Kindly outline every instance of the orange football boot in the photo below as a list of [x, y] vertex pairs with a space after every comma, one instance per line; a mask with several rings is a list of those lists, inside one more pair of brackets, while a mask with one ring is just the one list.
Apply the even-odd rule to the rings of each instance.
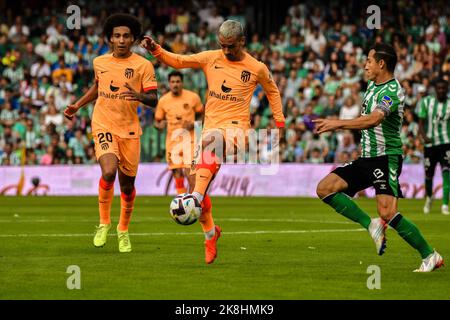
[[221, 231], [222, 231], [220, 227], [216, 225], [215, 228], [215, 233], [214, 237], [209, 240], [205, 240], [205, 261], [208, 265], [209, 264], [213, 263], [217, 256], [217, 246], [216, 248], [217, 241], [221, 235]]

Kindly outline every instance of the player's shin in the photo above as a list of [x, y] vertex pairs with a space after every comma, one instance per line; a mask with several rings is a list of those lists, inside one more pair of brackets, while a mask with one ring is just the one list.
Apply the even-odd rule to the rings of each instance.
[[450, 177], [450, 173], [448, 169], [442, 171], [443, 185], [443, 205], [448, 205], [449, 203], [449, 191]]
[[425, 181], [425, 188], [426, 196], [430, 198], [432, 198], [433, 190], [433, 182], [432, 178], [426, 178]]
[[175, 182], [176, 190], [177, 194], [182, 194], [187, 192], [187, 190], [184, 185], [184, 177], [178, 177], [180, 178], [175, 178]]
[[128, 230], [128, 228], [130, 221], [133, 209], [134, 209], [134, 204], [136, 192], [135, 188], [134, 187], [132, 193], [128, 195], [122, 192], [121, 195], [121, 211], [118, 229], [120, 231], [124, 231]]
[[203, 201], [203, 198], [209, 185], [217, 171], [218, 171], [220, 167], [220, 163], [218, 158], [213, 152], [207, 151], [203, 151], [201, 161], [197, 164], [196, 168], [195, 187], [193, 193], [194, 197], [195, 195], [199, 201]]
[[114, 194], [114, 181], [110, 182], [105, 180], [101, 176], [99, 183], [99, 193], [98, 200], [99, 206], [100, 224], [110, 224], [110, 215], [112, 202]]
[[334, 193], [327, 196], [322, 199], [322, 201], [329, 205], [333, 208], [339, 213], [353, 221], [357, 222], [361, 225], [367, 230], [371, 222], [370, 216], [359, 208], [356, 203], [352, 200], [344, 193], [338, 192], [339, 193]]
[[424, 238], [417, 226], [405, 217], [404, 217], [398, 212], [388, 223], [391, 227], [395, 229], [398, 233], [407, 243], [418, 251], [422, 257], [424, 259], [433, 253], [433, 249]]

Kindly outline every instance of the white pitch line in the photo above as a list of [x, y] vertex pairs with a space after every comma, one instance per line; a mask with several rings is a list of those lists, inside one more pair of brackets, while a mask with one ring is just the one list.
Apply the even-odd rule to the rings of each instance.
[[[303, 219], [269, 219], [247, 218], [224, 218], [220, 219], [218, 218], [214, 220], [220, 221], [233, 222], [299, 222], [308, 223], [331, 224], [354, 224], [354, 222], [340, 221], [315, 220]], [[54, 219], [26, 219], [16, 218], [14, 219], [0, 219], [0, 223], [39, 223], [62, 222], [70, 223], [73, 222], [98, 222], [98, 219], [60, 219], [62, 218]], [[167, 221], [169, 218], [144, 217], [140, 217], [142, 218], [133, 219], [132, 222], [158, 221]]]
[[[357, 232], [366, 231], [366, 229], [360, 228], [358, 229], [330, 229], [308, 230], [283, 230], [273, 231], [269, 230], [249, 231], [223, 232], [224, 235], [261, 234], [293, 234], [316, 233], [327, 233], [350, 232]], [[82, 233], [78, 234], [0, 234], [0, 238], [15, 237], [24, 237], [22, 238], [31, 237], [89, 237], [93, 236], [93, 233]], [[181, 232], [165, 233], [157, 232], [155, 233], [130, 233], [131, 236], [157, 236], [198, 235], [203, 235], [203, 232]], [[114, 236], [117, 234], [111, 234], [108, 236]]]

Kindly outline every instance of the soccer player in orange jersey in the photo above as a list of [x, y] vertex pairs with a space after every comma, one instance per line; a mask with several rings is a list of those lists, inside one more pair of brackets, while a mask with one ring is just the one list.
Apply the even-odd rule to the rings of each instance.
[[104, 33], [110, 42], [112, 52], [95, 58], [93, 62], [95, 77], [94, 83], [87, 93], [76, 102], [65, 109], [64, 114], [70, 120], [79, 109], [92, 101], [96, 100], [94, 111], [92, 117], [92, 131], [94, 139], [96, 157], [100, 165], [102, 173], [99, 183], [99, 203], [100, 223], [94, 238], [94, 246], [101, 247], [105, 245], [107, 238], [107, 234], [111, 226], [110, 214], [114, 191], [114, 183], [117, 171], [121, 190], [121, 209], [120, 218], [117, 230], [120, 252], [131, 252], [131, 245], [128, 232], [128, 227], [133, 209], [136, 191], [134, 185], [140, 154], [140, 136], [142, 132], [138, 119], [137, 108], [140, 103], [152, 107], [157, 106], [157, 84], [153, 65], [146, 59], [132, 52], [131, 48], [139, 38], [141, 34], [141, 23], [134, 17], [127, 14], [114, 14], [107, 19], [104, 26]]
[[[282, 105], [279, 91], [266, 65], [258, 61], [244, 50], [245, 39], [242, 26], [238, 21], [226, 20], [219, 28], [217, 35], [221, 50], [212, 50], [190, 55], [179, 55], [166, 51], [150, 37], [145, 36], [140, 44], [163, 63], [175, 68], [201, 68], [205, 74], [208, 84], [208, 95], [205, 110], [204, 128], [202, 134], [202, 152], [199, 156], [196, 166], [195, 186], [192, 194], [197, 198], [202, 205], [202, 213], [199, 220], [205, 235], [205, 260], [208, 264], [213, 262], [217, 255], [216, 244], [222, 230], [214, 224], [211, 212], [211, 201], [207, 194], [208, 187], [219, 169], [222, 159], [212, 149], [221, 151], [220, 146], [224, 140], [223, 151], [227, 156], [241, 147], [236, 144], [236, 135], [230, 133], [246, 132], [250, 127], [250, 116], [249, 107], [252, 95], [257, 85], [261, 84], [267, 96], [278, 128], [284, 128], [285, 120], [282, 110]], [[218, 148], [211, 148], [210, 144], [217, 144]], [[216, 139], [217, 135], [223, 139]]]
[[[194, 124], [196, 113], [203, 112], [203, 106], [200, 97], [194, 92], [183, 88], [183, 74], [178, 71], [173, 71], [168, 75], [169, 87], [170, 91], [164, 95], [159, 99], [155, 115], [155, 127], [162, 129], [164, 125], [163, 120], [167, 120], [166, 153], [166, 160], [175, 180], [177, 194], [185, 193], [187, 190], [184, 185], [184, 177], [186, 176], [190, 185], [195, 185], [195, 175], [190, 175], [190, 169], [193, 158], [194, 150]], [[186, 145], [183, 140], [190, 142]]]

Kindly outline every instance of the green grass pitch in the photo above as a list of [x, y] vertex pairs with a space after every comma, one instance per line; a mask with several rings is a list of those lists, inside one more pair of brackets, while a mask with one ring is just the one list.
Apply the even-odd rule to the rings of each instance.
[[[393, 229], [387, 231], [387, 250], [384, 256], [377, 256], [374, 245], [367, 232], [358, 225], [344, 218], [317, 199], [295, 198], [212, 198], [215, 222], [223, 228], [223, 236], [218, 243], [218, 258], [213, 265], [204, 264], [203, 237], [199, 223], [188, 226], [179, 226], [171, 220], [168, 213], [169, 197], [137, 197], [130, 229], [133, 252], [126, 254], [119, 253], [115, 231], [112, 227], [106, 247], [96, 249], [92, 243], [94, 227], [98, 222], [97, 197], [1, 197], [0, 205], [0, 299], [274, 299], [450, 299], [450, 274], [447, 266], [429, 274], [419, 274], [411, 272], [421, 263], [420, 256], [401, 239]], [[423, 202], [419, 200], [400, 200], [399, 210], [417, 224], [428, 241], [450, 262], [450, 218], [437, 212], [440, 205], [437, 201], [431, 214], [425, 216], [421, 212]], [[66, 284], [69, 265], [78, 265], [81, 271], [81, 290], [68, 290]], [[372, 265], [380, 266], [381, 273], [381, 289], [368, 290], [367, 285], [367, 268]], [[360, 199], [359, 205], [375, 217], [375, 201], [371, 199]], [[117, 224], [119, 213], [119, 199], [115, 197], [112, 212], [113, 225]]]

